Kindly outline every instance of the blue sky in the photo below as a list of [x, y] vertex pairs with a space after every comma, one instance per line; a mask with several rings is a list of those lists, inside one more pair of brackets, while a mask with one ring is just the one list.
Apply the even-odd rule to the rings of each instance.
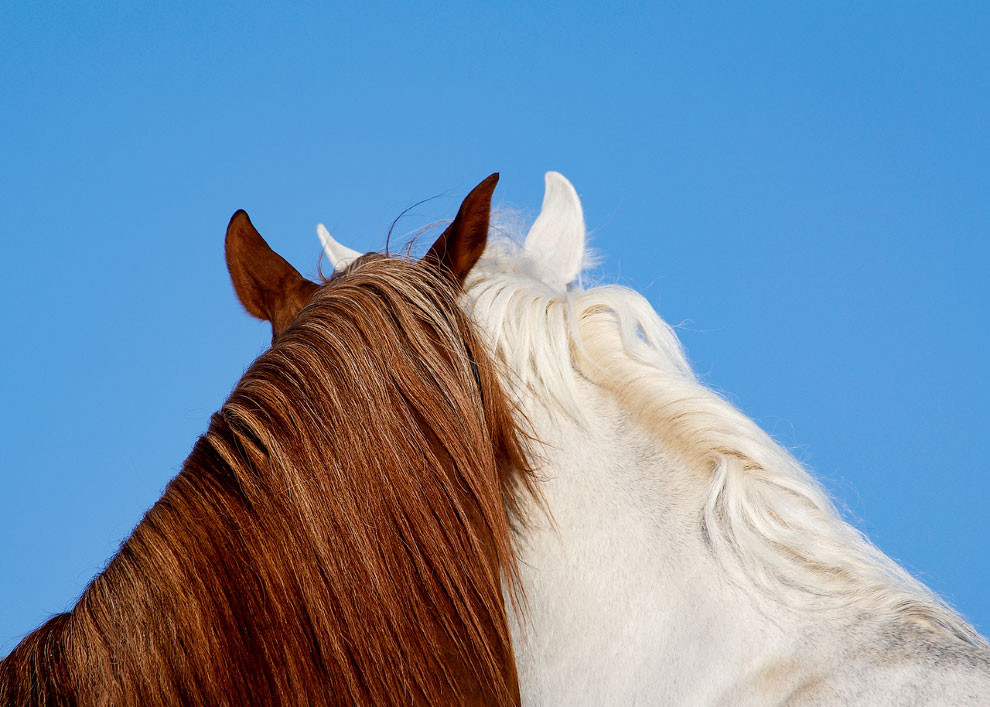
[[329, 4], [99, 3], [0, 4], [0, 194], [3, 314], [0, 498], [0, 656], [51, 614], [70, 607], [172, 477], [243, 370], [266, 347], [270, 332], [239, 309], [224, 267], [222, 237], [232, 211], [244, 207], [270, 243], [305, 274], [315, 274], [319, 250], [313, 227], [322, 220], [339, 240], [358, 249], [381, 249], [391, 220], [412, 203], [435, 196], [399, 221], [397, 234], [452, 215], [466, 191], [493, 170], [502, 174], [495, 201], [536, 212], [547, 168], [567, 174], [581, 194], [594, 245], [604, 255], [598, 278], [639, 288], [670, 323], [680, 323], [690, 357], [706, 378], [811, 466], [862, 530], [947, 598], [985, 633], [990, 631], [990, 558], [987, 335], [990, 198], [990, 10], [985, 3], [647, 3]]

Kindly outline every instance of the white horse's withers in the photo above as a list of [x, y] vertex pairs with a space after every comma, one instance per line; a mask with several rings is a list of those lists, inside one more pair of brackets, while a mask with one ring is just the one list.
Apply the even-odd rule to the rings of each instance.
[[536, 438], [534, 449], [551, 518], [534, 505], [529, 524], [517, 537], [528, 610], [512, 627], [524, 705], [990, 704], [990, 650], [974, 629], [840, 518], [825, 494], [794, 459], [754, 423], [695, 379], [674, 333], [637, 292], [613, 286], [584, 290], [574, 284], [585, 257], [584, 219], [575, 189], [559, 174], [549, 172], [543, 210], [522, 245], [497, 236], [468, 281], [468, 305], [487, 333]]

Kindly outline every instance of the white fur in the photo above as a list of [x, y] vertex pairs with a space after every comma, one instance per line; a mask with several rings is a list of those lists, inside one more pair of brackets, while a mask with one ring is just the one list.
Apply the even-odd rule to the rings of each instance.
[[322, 223], [317, 225], [317, 233], [324, 251], [328, 258], [334, 270], [338, 271], [342, 270], [362, 254], [355, 250], [341, 244], [334, 239]]
[[582, 208], [577, 193], [569, 181], [558, 172], [550, 171], [545, 174], [545, 195], [540, 215], [533, 224], [527, 236], [524, 247], [527, 262], [533, 264], [536, 277], [555, 289], [562, 289], [577, 278], [582, 268], [585, 240], [585, 225]]
[[574, 191], [562, 176], [550, 173], [545, 207], [523, 247], [507, 239], [494, 240], [467, 281], [469, 306], [485, 331], [536, 437], [543, 491], [552, 519], [533, 507], [530, 526], [517, 535], [529, 612], [512, 626], [524, 705], [631, 704], [990, 704], [990, 657], [984, 639], [934, 595], [840, 518], [825, 494], [798, 462], [749, 419], [695, 379], [672, 330], [639, 294], [622, 287], [566, 288], [584, 254], [583, 216]]

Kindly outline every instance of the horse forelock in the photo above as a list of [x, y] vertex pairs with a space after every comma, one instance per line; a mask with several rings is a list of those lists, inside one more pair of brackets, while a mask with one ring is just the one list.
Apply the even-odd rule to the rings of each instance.
[[534, 279], [516, 235], [498, 227], [482, 260], [466, 284], [472, 314], [487, 333], [496, 355], [520, 382], [546, 405], [565, 412], [579, 424], [593, 424], [582, 404], [577, 381], [583, 376], [613, 394], [627, 412], [686, 464], [698, 470], [707, 487], [707, 501], [702, 511], [702, 531], [716, 560], [724, 566], [727, 575], [756, 586], [765, 598], [794, 609], [855, 614], [883, 612], [956, 636], [969, 643], [981, 644], [983, 640], [963, 619], [843, 520], [822, 488], [790, 453], [726, 400], [696, 380], [674, 330], [659, 317], [646, 299], [628, 288], [613, 285], [555, 290]]
[[393, 704], [517, 704], [518, 691], [500, 581], [515, 582], [516, 568], [507, 513], [521, 487], [529, 486], [527, 464], [513, 416], [492, 365], [448, 282], [421, 264], [370, 256], [320, 290], [293, 323], [249, 369], [164, 494], [104, 571], [89, 587], [58, 636], [71, 662], [83, 674], [73, 688], [80, 699], [181, 704], [215, 697], [238, 702]]

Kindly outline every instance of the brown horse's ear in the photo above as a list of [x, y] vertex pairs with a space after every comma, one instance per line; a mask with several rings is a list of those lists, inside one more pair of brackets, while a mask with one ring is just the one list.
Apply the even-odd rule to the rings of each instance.
[[245, 211], [239, 209], [232, 217], [227, 229], [225, 243], [225, 253], [228, 269], [239, 300], [251, 315], [270, 322], [273, 330], [273, 339], [286, 329], [298, 312], [308, 303], [319, 286], [303, 277], [287, 262], [272, 250], [254, 227]]
[[474, 188], [464, 200], [454, 220], [431, 247], [423, 260], [439, 268], [460, 286], [483, 252], [487, 241], [492, 194], [499, 179], [499, 174], [495, 172]]

